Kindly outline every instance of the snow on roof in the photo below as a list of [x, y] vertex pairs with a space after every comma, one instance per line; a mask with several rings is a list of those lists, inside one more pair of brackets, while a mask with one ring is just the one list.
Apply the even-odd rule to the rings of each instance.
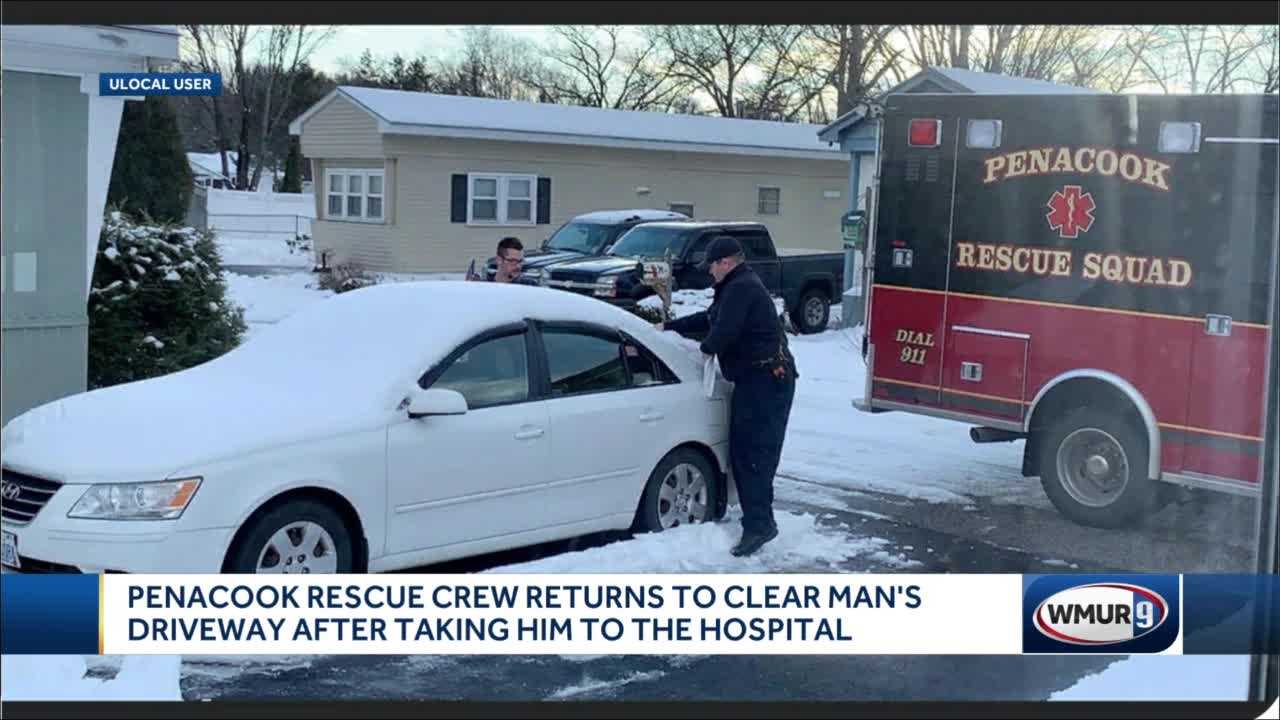
[[[1068, 94], [1106, 94], [1094, 89], [1012, 76], [946, 67], [929, 67], [912, 77], [887, 91], [886, 95], [909, 92], [926, 83], [932, 82], [945, 88], [942, 92], [949, 94], [962, 93], [997, 95]], [[866, 117], [868, 107], [860, 104], [821, 129], [818, 134], [823, 141], [836, 143], [847, 129], [862, 122]]]
[[1019, 77], [954, 68], [934, 67], [932, 70], [964, 86], [974, 93], [981, 94], [1102, 94], [1098, 90], [1082, 87]]
[[[840, 154], [815, 137], [821, 125], [638, 111], [630, 111], [347, 86], [335, 89], [381, 120], [382, 132], [618, 146], [769, 155], [800, 155], [837, 159]], [[291, 132], [299, 132], [310, 115], [328, 101], [327, 97], [291, 125]]]
[[607, 224], [618, 224], [632, 219], [647, 220], [674, 220], [685, 219], [689, 217], [681, 213], [663, 210], [649, 209], [633, 209], [629, 210], [605, 210], [591, 212], [576, 216], [573, 221], [577, 222]]

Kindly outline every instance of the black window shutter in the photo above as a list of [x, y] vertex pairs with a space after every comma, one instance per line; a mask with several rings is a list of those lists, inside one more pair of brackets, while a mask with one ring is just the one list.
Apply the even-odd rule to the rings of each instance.
[[539, 177], [537, 183], [537, 204], [538, 202], [536, 224], [550, 224], [551, 196], [551, 179], [546, 177]]
[[451, 222], [456, 223], [465, 223], [467, 219], [467, 174], [452, 174], [451, 208]]

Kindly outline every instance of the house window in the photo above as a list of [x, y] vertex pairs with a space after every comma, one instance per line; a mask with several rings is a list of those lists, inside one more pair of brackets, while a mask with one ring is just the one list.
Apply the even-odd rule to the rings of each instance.
[[780, 215], [780, 188], [776, 187], [760, 187], [758, 190], [758, 205], [757, 212], [761, 215]]
[[535, 175], [493, 174], [473, 174], [468, 175], [469, 194], [467, 222], [471, 224], [515, 225], [534, 225], [537, 199], [537, 179]]
[[382, 222], [384, 218], [385, 179], [383, 170], [334, 169], [327, 172], [326, 217], [332, 219], [371, 222]]
[[669, 203], [669, 211], [680, 213], [692, 218], [694, 217], [694, 203]]

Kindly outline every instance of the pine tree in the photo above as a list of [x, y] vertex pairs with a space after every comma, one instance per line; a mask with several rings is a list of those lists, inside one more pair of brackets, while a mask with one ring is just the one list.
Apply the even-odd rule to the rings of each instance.
[[174, 225], [143, 222], [110, 208], [104, 219], [88, 305], [89, 317], [88, 390], [150, 378], [187, 369], [216, 358], [238, 346], [246, 329], [243, 310], [229, 297], [218, 250], [211, 233]]
[[140, 102], [133, 101], [125, 103], [108, 192], [108, 203], [129, 213], [145, 216], [160, 222], [181, 222], [186, 217], [192, 192], [192, 174], [185, 152], [176, 114], [167, 97], [151, 96]]
[[299, 138], [292, 137], [285, 165], [284, 177], [279, 192], [290, 193], [302, 193], [302, 162]]

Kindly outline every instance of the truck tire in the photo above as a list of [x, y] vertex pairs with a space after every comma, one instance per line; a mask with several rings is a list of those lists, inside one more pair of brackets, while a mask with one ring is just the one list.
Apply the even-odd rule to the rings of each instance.
[[791, 309], [791, 319], [801, 334], [814, 334], [824, 331], [827, 327], [830, 317], [830, 301], [826, 292], [821, 287], [811, 287], [802, 294], [799, 301], [795, 307]]
[[1102, 409], [1084, 407], [1073, 410], [1051, 425], [1040, 439], [1039, 468], [1042, 486], [1053, 505], [1067, 518], [1084, 526], [1112, 529], [1139, 524], [1149, 514], [1159, 509], [1168, 494], [1147, 476], [1148, 444], [1146, 434], [1121, 415]]

